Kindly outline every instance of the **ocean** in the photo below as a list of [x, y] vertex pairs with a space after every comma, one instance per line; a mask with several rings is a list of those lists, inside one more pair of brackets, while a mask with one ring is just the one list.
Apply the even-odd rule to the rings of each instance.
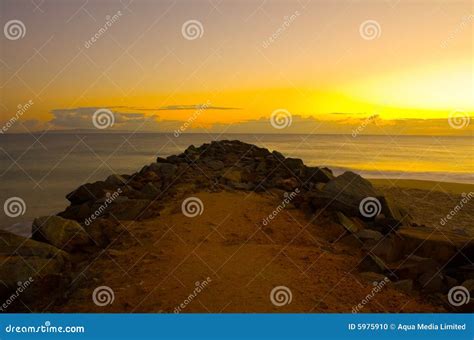
[[82, 184], [104, 179], [112, 173], [129, 174], [139, 170], [145, 165], [154, 161], [157, 156], [166, 156], [179, 153], [192, 144], [196, 146], [215, 140], [236, 139], [278, 151], [289, 157], [302, 158], [307, 165], [330, 167], [337, 174], [349, 169], [369, 178], [395, 178], [429, 180], [463, 183], [474, 183], [474, 141], [472, 137], [400, 136], [305, 135], [265, 134], [256, 135], [246, 134], [219, 135], [215, 134], [183, 134], [177, 137], [172, 134], [153, 134], [107, 133], [73, 134], [48, 133], [44, 134], [0, 134], [0, 165], [1, 187], [0, 200], [2, 204], [11, 197], [19, 197], [26, 203], [24, 214], [13, 218], [4, 213], [0, 214], [0, 229], [8, 230], [21, 234], [27, 234], [32, 221], [35, 217], [60, 212], [69, 204], [64, 196]]

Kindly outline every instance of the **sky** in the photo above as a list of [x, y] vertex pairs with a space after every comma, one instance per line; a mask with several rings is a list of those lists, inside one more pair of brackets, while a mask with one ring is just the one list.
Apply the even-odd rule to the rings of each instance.
[[[120, 0], [0, 0], [0, 23], [3, 29], [0, 36], [0, 128], [2, 133], [79, 129], [98, 129], [102, 131], [134, 131], [215, 132], [399, 134], [473, 135], [474, 87], [473, 48], [474, 6], [472, 1], [442, 0], [339, 0], [335, 1], [301, 0], [195, 0], [182, 1]], [[96, 118], [102, 116], [106, 120], [101, 127]]]

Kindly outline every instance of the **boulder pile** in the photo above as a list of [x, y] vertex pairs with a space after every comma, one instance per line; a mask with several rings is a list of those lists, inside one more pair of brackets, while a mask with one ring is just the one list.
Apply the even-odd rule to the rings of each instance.
[[204, 191], [216, 192], [225, 190], [292, 192], [298, 189], [298, 194], [291, 203], [311, 215], [331, 220], [345, 231], [341, 241], [353, 243], [364, 255], [358, 270], [368, 276], [381, 274], [389, 278], [394, 286], [408, 293], [414, 289], [445, 298], [449, 289], [466, 281], [474, 279], [474, 241], [465, 236], [413, 225], [410, 215], [395, 205], [391, 199], [379, 191], [367, 180], [352, 172], [346, 172], [336, 177], [331, 170], [325, 167], [306, 166], [301, 159], [284, 157], [281, 153], [241, 142], [224, 140], [187, 148], [182, 154], [157, 158], [155, 162], [130, 175], [114, 174], [102, 181], [82, 185], [66, 196], [71, 205], [56, 216], [39, 217], [33, 222], [33, 239], [26, 239], [1, 231], [0, 238], [6, 245], [0, 246], [0, 254], [7, 265], [2, 265], [1, 274], [5, 286], [0, 295], [7, 296], [18, 282], [33, 277], [40, 287], [68, 285], [79, 262], [108, 246], [127, 231], [123, 228], [123, 221], [134, 221], [156, 217], [170, 199], [177, 199], [193, 192]]

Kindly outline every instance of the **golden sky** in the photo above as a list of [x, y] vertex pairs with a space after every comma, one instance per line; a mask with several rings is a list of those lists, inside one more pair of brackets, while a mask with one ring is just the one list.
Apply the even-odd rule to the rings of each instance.
[[[9, 40], [4, 30], [0, 43], [0, 123], [5, 124], [13, 117], [19, 117], [9, 131], [53, 129], [94, 128], [90, 120], [97, 109], [106, 108], [115, 113], [115, 129], [146, 131], [173, 131], [188, 122], [187, 132], [202, 131], [305, 133], [350, 133], [363, 123], [365, 133], [410, 134], [473, 134], [472, 120], [460, 128], [453, 128], [448, 118], [454, 111], [466, 122], [474, 111], [473, 41], [474, 13], [472, 1], [396, 0], [364, 1], [281, 1], [144, 1], [125, 2], [92, 0], [48, 1], [36, 5], [28, 0], [0, 0], [1, 25], [4, 29], [10, 20], [19, 20], [24, 26], [24, 37]], [[276, 131], [268, 121], [275, 110], [285, 110], [293, 118], [290, 128]], [[189, 19], [198, 23], [196, 32], [184, 30]], [[18, 106], [33, 103], [18, 115]]]

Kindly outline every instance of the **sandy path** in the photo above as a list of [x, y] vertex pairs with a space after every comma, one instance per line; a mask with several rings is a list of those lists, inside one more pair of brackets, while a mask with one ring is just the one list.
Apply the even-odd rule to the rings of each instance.
[[[184, 216], [181, 211], [181, 201], [170, 202], [169, 209], [156, 219], [125, 224], [130, 233], [124, 235], [105, 252], [92, 261], [83, 274], [84, 279], [73, 292], [65, 306], [52, 308], [57, 312], [172, 312], [181, 305], [181, 312], [349, 312], [373, 289], [373, 282], [363, 278], [353, 270], [362, 257], [357, 249], [340, 241], [332, 244], [328, 240], [338, 239], [341, 230], [336, 226], [316, 226], [301, 211], [294, 209], [283, 210], [265, 228], [261, 222], [280, 204], [281, 199], [275, 196], [241, 192], [222, 192], [218, 193], [199, 193], [191, 195], [201, 199], [204, 205], [203, 214], [193, 218]], [[363, 312], [413, 312], [440, 311], [435, 306], [421, 302], [417, 296], [408, 296], [390, 287], [385, 287], [363, 308]], [[97, 307], [92, 300], [92, 290], [101, 285], [110, 286], [114, 292], [114, 302], [104, 307]], [[291, 303], [278, 307], [274, 305], [269, 296], [275, 286], [286, 286], [291, 292], [292, 298]], [[196, 291], [196, 281], [201, 283], [209, 278], [208, 284], [189, 300], [189, 295]]]

